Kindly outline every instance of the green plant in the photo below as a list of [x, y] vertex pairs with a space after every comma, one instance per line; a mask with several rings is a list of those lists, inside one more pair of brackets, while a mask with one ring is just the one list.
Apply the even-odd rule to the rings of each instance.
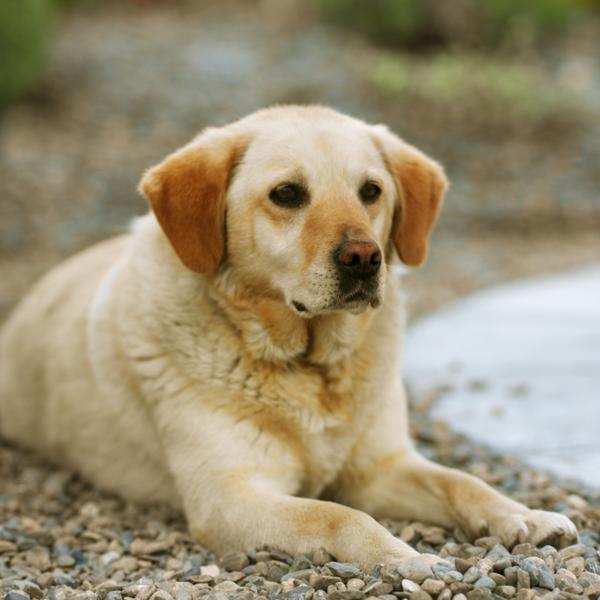
[[51, 0], [1, 0], [0, 8], [0, 105], [4, 105], [30, 88], [36, 81], [42, 68], [52, 20], [53, 7]]
[[542, 69], [533, 64], [510, 62], [503, 59], [463, 52], [444, 52], [423, 59], [404, 54], [380, 54], [372, 65], [370, 78], [382, 95], [404, 106], [419, 105], [428, 106], [453, 115], [454, 119], [466, 122], [478, 120], [479, 124], [519, 123], [534, 126], [541, 126], [550, 122], [568, 121], [585, 109], [582, 100], [560, 89]]

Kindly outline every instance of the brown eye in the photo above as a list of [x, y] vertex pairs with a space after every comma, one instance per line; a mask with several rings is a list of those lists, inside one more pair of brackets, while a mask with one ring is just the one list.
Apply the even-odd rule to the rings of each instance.
[[288, 208], [296, 208], [305, 202], [306, 194], [305, 189], [296, 184], [290, 183], [286, 183], [276, 187], [270, 192], [269, 197], [276, 205]]
[[360, 196], [363, 202], [367, 204], [371, 204], [375, 202], [380, 196], [382, 191], [380, 187], [376, 183], [372, 182], [367, 182], [360, 188]]

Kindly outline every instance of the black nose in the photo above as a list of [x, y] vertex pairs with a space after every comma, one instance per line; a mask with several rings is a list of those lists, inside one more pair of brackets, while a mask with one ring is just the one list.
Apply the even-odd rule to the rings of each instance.
[[339, 268], [342, 273], [353, 278], [364, 279], [375, 275], [378, 271], [380, 267], [382, 257], [381, 252], [376, 244], [370, 241], [345, 241], [337, 250], [335, 254], [335, 258]]

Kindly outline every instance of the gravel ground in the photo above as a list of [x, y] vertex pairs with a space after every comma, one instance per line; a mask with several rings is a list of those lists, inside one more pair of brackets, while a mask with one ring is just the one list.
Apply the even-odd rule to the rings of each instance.
[[262, 597], [301, 600], [320, 599], [345, 600], [409, 598], [413, 600], [511, 598], [579, 598], [600, 596], [600, 493], [582, 489], [580, 485], [559, 482], [519, 464], [510, 457], [495, 456], [426, 418], [431, 398], [421, 398], [413, 410], [413, 432], [423, 452], [429, 457], [471, 472], [532, 507], [557, 510], [572, 518], [580, 530], [580, 543], [560, 549], [548, 545], [538, 549], [527, 543], [505, 549], [496, 538], [486, 537], [468, 543], [459, 531], [448, 531], [424, 523], [384, 521], [385, 526], [421, 551], [438, 554], [449, 562], [432, 570], [409, 562], [364, 573], [355, 565], [338, 563], [323, 550], [295, 558], [274, 550], [257, 549], [244, 553], [233, 553], [217, 558], [191, 540], [181, 517], [160, 507], [141, 508], [97, 491], [67, 471], [47, 466], [32, 455], [0, 445], [0, 592], [6, 592], [6, 600], [89, 598], [161, 600], [185, 600], [202, 597], [220, 600]]
[[[412, 314], [420, 314], [478, 288], [519, 276], [562, 270], [600, 257], [598, 182], [600, 147], [597, 119], [575, 135], [556, 137], [513, 134], [499, 141], [484, 131], [466, 135], [446, 127], [443, 113], [430, 120], [427, 108], [400, 115], [392, 103], [376, 96], [364, 78], [364, 61], [372, 50], [363, 42], [295, 18], [292, 27], [260, 20], [250, 8], [224, 18], [211, 2], [169, 9], [147, 4], [144, 13], [115, 7], [90, 14], [75, 13], [59, 24], [46, 84], [38, 94], [7, 112], [0, 123], [0, 177], [3, 199], [0, 209], [1, 316], [12, 306], [36, 276], [75, 250], [122, 229], [130, 217], [146, 208], [134, 191], [139, 174], [206, 124], [223, 123], [272, 102], [324, 102], [374, 121], [385, 121], [446, 163], [454, 184], [425, 269], [406, 281], [412, 296]], [[437, 553], [453, 565], [432, 572], [410, 565], [364, 573], [351, 565], [338, 565], [322, 551], [294, 559], [279, 552], [259, 550], [217, 558], [190, 540], [183, 518], [160, 507], [141, 508], [96, 491], [71, 473], [43, 464], [39, 458], [0, 442], [0, 589], [9, 600], [83, 598], [182, 600], [207, 595], [215, 599], [265, 597], [299, 599], [427, 598], [567, 598], [600, 596], [599, 544], [600, 495], [573, 482], [558, 481], [454, 435], [426, 418], [433, 397], [417, 398], [413, 413], [415, 436], [427, 456], [470, 471], [531, 506], [558, 510], [572, 517], [581, 532], [581, 543], [564, 549], [520, 545], [508, 550], [489, 537], [468, 544], [460, 534], [421, 523], [384, 523], [421, 551]]]

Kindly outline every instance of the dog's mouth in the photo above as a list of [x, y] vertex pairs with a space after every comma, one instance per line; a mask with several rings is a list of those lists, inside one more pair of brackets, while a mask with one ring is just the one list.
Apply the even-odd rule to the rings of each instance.
[[295, 312], [304, 317], [308, 318], [314, 315], [339, 311], [346, 311], [354, 313], [358, 313], [366, 310], [369, 306], [376, 309], [381, 303], [381, 298], [377, 289], [372, 289], [372, 286], [366, 286], [360, 283], [353, 290], [341, 294], [328, 304], [315, 310], [308, 306], [304, 303], [296, 300], [291, 300], [291, 305]]

